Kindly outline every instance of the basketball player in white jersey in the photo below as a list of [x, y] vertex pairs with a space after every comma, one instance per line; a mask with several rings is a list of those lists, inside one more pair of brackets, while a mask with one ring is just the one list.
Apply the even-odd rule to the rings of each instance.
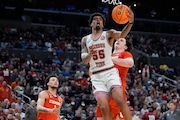
[[106, 31], [103, 30], [105, 23], [105, 17], [100, 13], [95, 13], [90, 16], [89, 22], [91, 29], [92, 33], [88, 35], [83, 37], [81, 41], [81, 57], [84, 64], [89, 64], [90, 68], [88, 69], [92, 72], [91, 79], [92, 84], [93, 92], [97, 101], [97, 104], [99, 104], [102, 114], [103, 120], [112, 120], [112, 117], [110, 113], [109, 105], [108, 100], [109, 102], [109, 97], [111, 94], [113, 98], [116, 102], [118, 106], [122, 111], [121, 111], [125, 119], [126, 120], [132, 120], [132, 117], [129, 108], [124, 99], [119, 76], [117, 69], [115, 68], [111, 58], [112, 51], [112, 47], [115, 40], [119, 38], [123, 38], [127, 36], [131, 29], [134, 21], [134, 15], [132, 11], [133, 10], [128, 9], [127, 12], [127, 16], [129, 20], [129, 21], [122, 31], [117, 31], [113, 29]]

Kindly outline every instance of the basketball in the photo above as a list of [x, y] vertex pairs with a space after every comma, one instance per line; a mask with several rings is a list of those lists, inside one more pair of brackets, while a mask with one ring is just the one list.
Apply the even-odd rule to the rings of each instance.
[[115, 6], [112, 11], [112, 15], [111, 13], [112, 17], [112, 19], [118, 24], [124, 24], [128, 22], [127, 13], [126, 15], [126, 10], [130, 8], [129, 7], [123, 4], [122, 4]]

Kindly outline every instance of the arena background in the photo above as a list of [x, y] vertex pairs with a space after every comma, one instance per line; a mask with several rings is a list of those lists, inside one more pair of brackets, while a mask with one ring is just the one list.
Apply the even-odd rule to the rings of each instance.
[[[57, 91], [65, 96], [65, 103], [63, 107], [68, 108], [73, 106], [73, 113], [68, 114], [65, 108], [63, 108], [62, 113], [66, 118], [74, 114], [79, 106], [84, 108], [91, 107], [90, 111], [95, 115], [96, 102], [91, 92], [91, 85], [87, 74], [88, 72], [88, 67], [82, 64], [80, 57], [80, 45], [81, 37], [89, 33], [88, 19], [90, 14], [97, 11], [102, 13], [106, 16], [107, 22], [105, 29], [116, 28], [114, 29], [121, 30], [125, 25], [119, 25], [114, 22], [111, 17], [111, 11], [114, 6], [107, 3], [102, 3], [101, 0], [0, 0], [0, 73], [3, 74], [2, 70], [6, 70], [9, 74], [4, 77], [7, 81], [16, 98], [21, 96], [23, 105], [30, 105], [30, 101], [34, 99], [37, 100], [37, 83], [40, 83], [40, 91], [45, 86], [44, 82], [45, 78], [48, 74], [53, 72], [59, 75], [61, 86]], [[151, 96], [155, 95], [155, 97], [159, 103], [169, 105], [165, 102], [173, 100], [179, 103], [180, 83], [180, 7], [176, 0], [123, 0], [122, 3], [131, 7], [135, 15], [135, 19], [133, 27], [129, 35], [133, 40], [134, 48], [132, 52], [135, 60], [135, 66], [128, 71], [127, 80], [129, 96], [129, 102], [131, 106], [138, 116], [145, 97], [151, 100]], [[55, 45], [56, 45], [56, 40], [64, 45], [65, 49], [52, 50], [48, 51], [50, 47], [45, 45], [46, 42]], [[146, 84], [142, 79], [142, 71], [145, 65], [148, 65], [150, 75]], [[73, 61], [74, 65], [67, 75], [63, 64], [68, 58]], [[17, 77], [21, 76], [21, 83], [14, 91], [11, 86], [11, 83], [15, 81], [15, 77]], [[77, 76], [75, 75], [79, 68], [83, 68], [84, 71], [87, 72], [84, 76]], [[165, 52], [158, 57], [152, 57], [152, 53], [157, 52], [156, 49], [157, 50]], [[21, 63], [21, 59], [25, 64], [31, 60], [35, 62], [24, 67]], [[87, 81], [88, 85], [84, 86], [79, 83], [81, 79]], [[55, 64], [51, 62], [57, 57], [61, 63]], [[31, 92], [27, 93], [27, 88], [28, 84], [23, 81], [29, 82]], [[154, 103], [150, 102], [147, 107], [154, 107]], [[89, 116], [88, 110], [81, 114]], [[67, 92], [61, 91], [63, 87], [66, 87]], [[63, 44], [67, 45], [71, 44], [71, 50]], [[164, 111], [158, 114], [161, 118]], [[16, 73], [16, 68], [20, 71], [17, 75]], [[68, 91], [71, 86], [74, 91]], [[137, 95], [131, 95], [133, 90], [133, 94], [137, 92]], [[165, 70], [160, 68], [160, 67], [164, 68], [165, 65]], [[7, 63], [7, 58], [10, 63]], [[177, 107], [180, 108], [180, 103]]]
[[[72, 32], [80, 37], [79, 31], [81, 31], [85, 29], [89, 30], [88, 21], [89, 16], [91, 13], [96, 11], [104, 13], [106, 15], [107, 21], [106, 28], [115, 28], [120, 30], [125, 25], [118, 25], [112, 20], [111, 15], [111, 11], [114, 5], [109, 5], [108, 3], [104, 3], [100, 0], [43, 0], [45, 1], [37, 0], [0, 0], [0, 16], [1, 14], [0, 21], [0, 26], [5, 26], [9, 25], [12, 27], [17, 27], [21, 26], [27, 29], [33, 27], [37, 28], [42, 26], [57, 27], [62, 27], [67, 26], [71, 28]], [[157, 35], [174, 36], [179, 38], [180, 32], [180, 9], [178, 6], [177, 1], [173, 0], [169, 1], [167, 0], [161, 1], [153, 0], [149, 1], [139, 0], [123, 0], [122, 3], [127, 5], [131, 7], [134, 12], [135, 16], [135, 23], [132, 29], [131, 33], [136, 33], [153, 35], [155, 34]], [[175, 67], [179, 60], [180, 62], [179, 58], [169, 58], [165, 57], [156, 59], [151, 57], [146, 54], [142, 54], [147, 57], [149, 63], [153, 64], [158, 65], [163, 61], [167, 61], [165, 62], [171, 67]], [[133, 51], [135, 58], [139, 54], [138, 50]], [[16, 54], [21, 53], [14, 50], [10, 50]], [[79, 27], [77, 31], [76, 29], [77, 25]], [[175, 61], [177, 62], [172, 62], [172, 60]], [[79, 56], [78, 54], [75, 56]], [[58, 56], [61, 57], [61, 55]]]

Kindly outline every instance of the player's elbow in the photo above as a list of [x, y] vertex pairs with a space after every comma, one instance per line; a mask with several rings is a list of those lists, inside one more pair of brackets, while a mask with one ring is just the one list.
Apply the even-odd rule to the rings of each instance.
[[131, 69], [134, 65], [134, 61], [132, 60], [130, 61], [129, 62], [129, 66]]
[[39, 106], [37, 104], [36, 110], [39, 111]]
[[134, 63], [130, 63], [129, 66], [131, 69], [134, 65]]
[[81, 56], [82, 61], [86, 66], [89, 62], [89, 54], [87, 53], [82, 53]]
[[39, 111], [41, 110], [41, 105], [37, 105], [36, 110]]

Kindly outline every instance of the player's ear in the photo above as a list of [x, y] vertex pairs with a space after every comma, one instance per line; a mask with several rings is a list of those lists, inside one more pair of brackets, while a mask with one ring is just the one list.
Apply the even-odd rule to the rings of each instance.
[[49, 82], [47, 82], [46, 87], [50, 86], [49, 85]]

